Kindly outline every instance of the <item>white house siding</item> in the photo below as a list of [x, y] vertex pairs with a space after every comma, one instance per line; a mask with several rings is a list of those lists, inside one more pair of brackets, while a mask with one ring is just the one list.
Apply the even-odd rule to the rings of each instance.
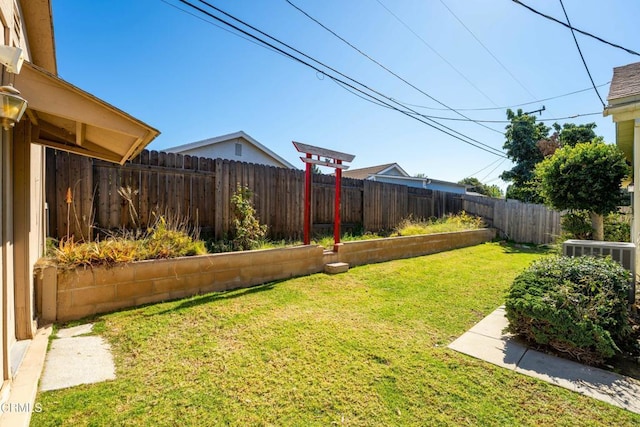
[[[241, 138], [237, 138], [233, 140], [221, 142], [207, 146], [181, 151], [181, 154], [211, 158], [220, 158], [237, 161], [279, 167], [287, 167], [275, 160], [270, 156], [257, 148], [252, 144]], [[241, 144], [242, 148], [242, 152], [240, 156], [236, 155], [236, 144]]]

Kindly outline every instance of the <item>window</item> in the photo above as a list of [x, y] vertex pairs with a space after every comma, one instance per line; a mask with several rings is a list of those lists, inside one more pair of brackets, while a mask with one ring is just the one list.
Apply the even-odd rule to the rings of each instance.
[[242, 144], [240, 143], [236, 143], [235, 146], [235, 155], [238, 156], [242, 156]]

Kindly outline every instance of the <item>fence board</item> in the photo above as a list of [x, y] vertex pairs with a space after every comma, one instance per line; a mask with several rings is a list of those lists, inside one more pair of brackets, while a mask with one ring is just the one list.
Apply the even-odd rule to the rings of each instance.
[[[238, 185], [247, 185], [254, 194], [254, 206], [260, 221], [268, 226], [270, 238], [300, 238], [303, 230], [305, 172], [225, 160], [192, 157], [145, 150], [135, 159], [123, 166], [49, 150], [47, 154], [47, 200], [49, 208], [49, 234], [54, 237], [65, 237], [67, 228], [65, 195], [68, 187], [73, 188], [80, 226], [75, 229], [72, 221], [69, 225], [70, 234], [86, 235], [91, 213], [95, 212], [95, 223], [98, 228], [106, 229], [133, 226], [126, 203], [118, 193], [119, 186], [127, 185], [138, 192], [132, 201], [139, 217], [139, 224], [145, 226], [153, 221], [153, 214], [189, 215], [192, 224], [220, 239], [229, 233], [233, 215], [230, 200]], [[483, 217], [488, 225], [498, 229], [501, 236], [521, 242], [548, 243], [559, 233], [560, 214], [540, 205], [527, 205], [516, 201], [455, 194], [372, 181], [343, 178], [341, 190], [341, 215], [344, 233], [356, 227], [371, 232], [393, 229], [405, 217], [423, 218], [438, 217], [463, 210]], [[311, 207], [314, 232], [332, 233], [335, 191], [335, 176], [313, 174]]]

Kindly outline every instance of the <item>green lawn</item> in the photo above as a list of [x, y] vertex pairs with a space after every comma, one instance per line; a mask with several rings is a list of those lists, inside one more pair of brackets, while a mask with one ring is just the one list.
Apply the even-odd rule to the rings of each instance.
[[212, 294], [105, 315], [97, 319], [100, 333], [110, 341], [116, 358], [117, 380], [37, 395], [43, 411], [33, 415], [32, 425], [106, 426], [119, 425], [163, 426], [256, 425], [330, 426], [525, 425], [640, 425], [640, 416], [450, 350], [445, 346], [504, 302], [504, 294], [514, 276], [542, 254], [492, 243], [433, 255], [354, 268], [336, 277], [319, 274], [232, 292]]

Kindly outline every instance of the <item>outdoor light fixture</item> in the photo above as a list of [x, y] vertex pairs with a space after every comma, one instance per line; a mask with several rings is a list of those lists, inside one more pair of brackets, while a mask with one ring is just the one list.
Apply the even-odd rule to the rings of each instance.
[[[7, 131], [16, 124], [21, 118], [27, 107], [27, 101], [20, 96], [20, 92], [11, 85], [0, 86], [0, 121], [3, 128]], [[17, 47], [0, 45], [0, 65], [3, 65], [8, 73], [19, 74], [22, 65], [24, 61], [24, 57], [23, 50]]]
[[16, 122], [20, 121], [27, 107], [27, 101], [20, 96], [20, 92], [11, 85], [7, 85], [5, 86], [0, 86], [0, 121], [4, 129], [8, 130], [15, 125]]

